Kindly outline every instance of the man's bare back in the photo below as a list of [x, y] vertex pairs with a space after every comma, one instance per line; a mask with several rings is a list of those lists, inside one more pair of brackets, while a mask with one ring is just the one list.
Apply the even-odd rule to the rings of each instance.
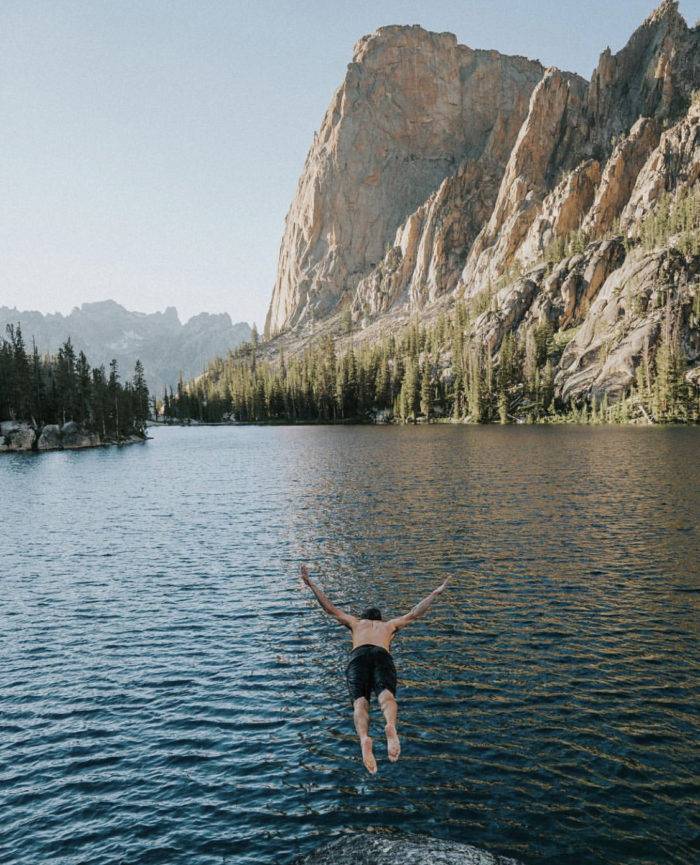
[[395, 698], [397, 681], [395, 665], [388, 650], [397, 631], [424, 615], [435, 599], [445, 590], [448, 579], [406, 614], [387, 621], [382, 620], [380, 610], [371, 607], [358, 617], [347, 613], [334, 605], [311, 579], [306, 566], [301, 565], [301, 579], [312, 591], [323, 609], [351, 631], [353, 649], [346, 672], [353, 708], [354, 722], [360, 741], [364, 765], [372, 775], [377, 772], [377, 766], [369, 733], [369, 700], [373, 690], [376, 694], [386, 721], [385, 728], [389, 760], [395, 763], [400, 753], [400, 744], [396, 727], [398, 706]]
[[378, 621], [363, 619], [357, 619], [351, 627], [353, 649], [363, 645], [373, 645], [382, 647], [388, 651], [390, 647], [391, 642], [397, 631], [392, 622]]

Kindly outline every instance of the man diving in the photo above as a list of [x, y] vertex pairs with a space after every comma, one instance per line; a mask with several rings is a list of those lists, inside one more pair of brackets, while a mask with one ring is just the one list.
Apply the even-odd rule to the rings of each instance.
[[389, 650], [391, 642], [397, 631], [420, 618], [447, 586], [447, 579], [405, 615], [386, 621], [382, 621], [381, 612], [376, 608], [368, 608], [358, 618], [336, 607], [310, 578], [306, 565], [301, 565], [301, 579], [312, 591], [324, 611], [351, 630], [352, 636], [352, 650], [346, 672], [347, 682], [352, 703], [354, 724], [359, 738], [364, 765], [371, 774], [377, 773], [377, 764], [373, 753], [372, 740], [369, 736], [369, 703], [373, 689], [376, 694], [386, 722], [385, 729], [389, 761], [397, 762], [400, 752], [400, 743], [396, 728], [398, 708], [396, 698], [397, 676], [395, 666]]

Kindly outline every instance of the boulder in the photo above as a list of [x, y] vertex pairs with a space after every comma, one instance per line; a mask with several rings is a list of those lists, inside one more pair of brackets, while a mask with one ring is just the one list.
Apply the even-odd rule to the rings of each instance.
[[20, 428], [21, 425], [19, 421], [9, 420], [0, 422], [0, 436], [3, 437], [16, 430]]
[[388, 836], [358, 834], [341, 837], [325, 845], [310, 854], [295, 860], [295, 865], [520, 865], [517, 860], [492, 854], [469, 845], [437, 839], [426, 836]]
[[29, 424], [21, 422], [7, 421], [0, 424], [0, 433], [2, 433], [0, 440], [5, 451], [31, 451], [34, 447], [36, 439], [36, 432]]
[[37, 442], [37, 447], [39, 451], [60, 449], [62, 445], [61, 440], [61, 429], [59, 425], [55, 424], [47, 424], [42, 429]]
[[62, 444], [64, 449], [76, 449], [96, 446], [100, 444], [100, 437], [95, 433], [87, 432], [81, 429], [77, 423], [73, 421], [69, 421], [61, 427], [61, 434]]

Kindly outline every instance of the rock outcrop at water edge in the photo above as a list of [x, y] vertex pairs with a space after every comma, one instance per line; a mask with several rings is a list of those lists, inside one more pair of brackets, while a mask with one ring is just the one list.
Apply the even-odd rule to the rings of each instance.
[[62, 425], [52, 424], [37, 427], [27, 422], [15, 421], [2, 421], [0, 425], [0, 453], [63, 450], [75, 450], [113, 444], [123, 444], [140, 443], [146, 440], [145, 436], [132, 435], [117, 441], [107, 437], [102, 437], [94, 431], [84, 429], [74, 421], [69, 421]]
[[296, 860], [295, 865], [521, 865], [514, 859], [495, 855], [466, 844], [445, 841], [425, 836], [382, 836], [374, 834], [354, 834], [334, 840], [308, 855]]

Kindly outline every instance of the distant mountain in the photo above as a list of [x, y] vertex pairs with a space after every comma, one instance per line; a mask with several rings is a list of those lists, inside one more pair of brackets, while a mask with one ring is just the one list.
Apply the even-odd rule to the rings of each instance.
[[66, 338], [70, 337], [77, 351], [83, 350], [94, 365], [106, 364], [116, 357], [123, 376], [131, 375], [137, 358], [144, 364], [149, 390], [160, 396], [165, 385], [175, 389], [180, 371], [186, 379], [198, 375], [215, 356], [221, 355], [251, 338], [251, 327], [245, 322], [233, 323], [227, 313], [218, 314], [200, 313], [182, 324], [174, 307], [167, 307], [164, 312], [149, 314], [130, 311], [111, 299], [102, 302], [84, 303], [66, 316], [59, 313], [49, 314], [0, 306], [0, 326], [3, 332], [7, 323], [20, 324], [29, 348], [33, 337], [40, 352], [55, 352]]

